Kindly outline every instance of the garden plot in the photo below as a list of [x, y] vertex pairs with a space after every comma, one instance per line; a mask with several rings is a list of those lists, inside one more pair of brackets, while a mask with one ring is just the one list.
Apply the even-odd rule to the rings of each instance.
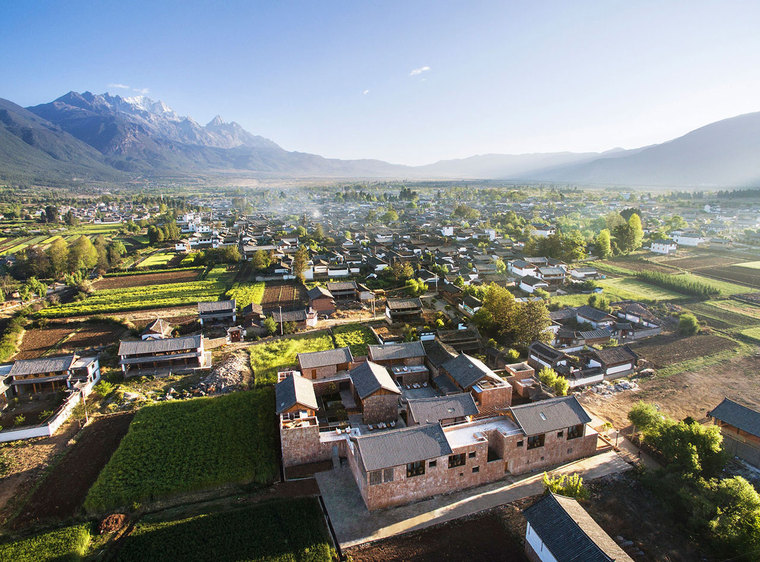
[[308, 298], [306, 289], [303, 285], [296, 283], [267, 283], [262, 297], [261, 304], [265, 312], [276, 310], [281, 306], [283, 310], [292, 310], [305, 307], [308, 302]]
[[108, 276], [98, 280], [93, 283], [93, 287], [97, 290], [119, 289], [168, 284], [189, 282], [197, 280], [202, 271], [201, 267], [200, 268], [180, 269], [171, 271], [138, 273], [123, 275]]

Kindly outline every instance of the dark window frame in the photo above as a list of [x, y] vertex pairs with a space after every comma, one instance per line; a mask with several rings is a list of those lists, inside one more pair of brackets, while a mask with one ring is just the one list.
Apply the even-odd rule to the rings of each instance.
[[527, 449], [529, 450], [542, 447], [545, 445], [545, 433], [529, 436], [528, 437]]
[[425, 473], [426, 461], [414, 461], [406, 465], [407, 469], [406, 472], [407, 478], [409, 478], [424, 475]]
[[466, 456], [465, 452], [460, 454], [453, 454], [448, 457], [448, 466], [450, 469], [466, 465]]
[[578, 438], [583, 437], [584, 429], [584, 424], [578, 424], [573, 426], [568, 427], [567, 432], [567, 440], [575, 439]]

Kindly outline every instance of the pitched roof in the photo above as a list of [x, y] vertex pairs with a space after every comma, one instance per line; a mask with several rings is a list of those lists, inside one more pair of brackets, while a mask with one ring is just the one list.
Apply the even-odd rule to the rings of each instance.
[[536, 353], [548, 358], [553, 361], [561, 360], [565, 356], [564, 352], [560, 351], [545, 343], [538, 341], [532, 343], [529, 347], [529, 353]]
[[725, 397], [721, 403], [708, 413], [708, 415], [723, 422], [756, 436], [760, 436], [760, 412], [749, 408]]
[[427, 359], [433, 366], [437, 368], [447, 361], [457, 356], [456, 351], [452, 347], [437, 338], [433, 340], [423, 342], [423, 346], [426, 354]]
[[609, 314], [603, 311], [588, 305], [582, 305], [576, 309], [576, 314], [583, 317], [591, 320], [595, 322], [598, 322], [606, 320], [615, 320]]
[[477, 415], [478, 409], [470, 393], [460, 393], [443, 397], [438, 397], [415, 399], [408, 399], [408, 407], [409, 411], [415, 420], [419, 423], [437, 423], [441, 420], [446, 419]]
[[353, 362], [353, 357], [349, 347], [321, 351], [301, 353], [297, 354], [297, 359], [301, 368], [316, 368], [324, 366]]
[[591, 517], [575, 499], [550, 493], [522, 512], [525, 518], [554, 558], [559, 562], [587, 562], [628, 561], [632, 560], [625, 552]]
[[26, 359], [16, 360], [8, 373], [12, 376], [20, 376], [65, 371], [70, 370], [75, 361], [76, 356], [73, 354], [69, 355], [52, 357], [45, 357], [34, 359]]
[[426, 354], [422, 341], [414, 341], [412, 342], [407, 342], [384, 345], [368, 345], [368, 356], [373, 361], [393, 360], [417, 357], [424, 357]]
[[202, 345], [203, 337], [199, 335], [172, 338], [168, 338], [156, 340], [121, 341], [119, 346], [118, 355], [132, 355], [152, 353], [159, 353], [174, 352], [198, 348]]
[[367, 361], [349, 371], [353, 384], [359, 397], [363, 399], [369, 396], [379, 390], [383, 389], [397, 394], [401, 393], [385, 367], [371, 361]]
[[308, 298], [311, 300], [315, 300], [321, 298], [327, 298], [332, 299], [333, 297], [329, 290], [319, 286], [316, 286], [308, 291], [307, 292]]
[[546, 285], [546, 282], [536, 277], [529, 275], [522, 277], [519, 283], [523, 283], [529, 286]]
[[371, 471], [439, 457], [453, 454], [440, 424], [426, 424], [417, 426], [362, 436], [354, 438], [363, 464], [366, 471]]
[[619, 346], [598, 350], [594, 350], [592, 353], [598, 358], [601, 363], [608, 365], [613, 365], [622, 364], [634, 361], [639, 357], [635, 353], [625, 346]]
[[145, 329], [144, 333], [152, 333], [156, 334], [167, 335], [171, 334], [172, 328], [170, 324], [162, 319], [158, 318], [153, 322]]
[[236, 303], [235, 299], [230, 300], [198, 302], [198, 312], [201, 314], [210, 313], [233, 312], [236, 307]]
[[278, 383], [275, 388], [276, 396], [276, 407], [277, 415], [298, 404], [314, 410], [318, 409], [317, 400], [314, 391], [312, 382], [298, 374], [293, 374]]
[[387, 307], [391, 310], [403, 310], [419, 308], [420, 309], [422, 308], [422, 304], [420, 298], [410, 298], [408, 299], [387, 299], [386, 303]]
[[442, 368], [450, 374], [461, 388], [466, 390], [483, 378], [489, 376], [496, 376], [494, 372], [479, 360], [461, 352], [459, 355], [443, 364]]
[[590, 422], [591, 418], [578, 401], [575, 396], [565, 396], [509, 408], [511, 413], [526, 435], [535, 435]]
[[357, 289], [357, 285], [355, 281], [345, 281], [341, 282], [327, 282], [327, 289], [330, 291], [340, 291], [355, 290]]
[[261, 305], [256, 303], [251, 303], [243, 308], [241, 312], [243, 316], [247, 316], [252, 314], [261, 315], [263, 314], [263, 309]]

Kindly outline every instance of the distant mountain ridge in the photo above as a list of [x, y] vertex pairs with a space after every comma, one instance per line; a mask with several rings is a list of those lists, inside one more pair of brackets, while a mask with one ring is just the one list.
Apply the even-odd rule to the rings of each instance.
[[129, 97], [107, 94], [79, 93], [72, 91], [53, 101], [24, 109], [9, 101], [0, 99], [0, 180], [45, 182], [82, 180], [124, 181], [137, 177], [193, 176], [234, 173], [266, 177], [453, 179], [491, 179], [550, 182], [580, 185], [611, 185], [652, 187], [707, 186], [732, 187], [757, 186], [760, 182], [760, 113], [746, 114], [707, 125], [669, 142], [630, 150], [617, 149], [601, 153], [578, 153], [566, 152], [511, 155], [489, 154], [413, 167], [392, 164], [378, 160], [342, 160], [286, 150], [271, 140], [248, 132], [236, 122], [225, 122], [219, 115], [203, 126], [189, 117], [181, 116], [164, 103], [142, 96]]

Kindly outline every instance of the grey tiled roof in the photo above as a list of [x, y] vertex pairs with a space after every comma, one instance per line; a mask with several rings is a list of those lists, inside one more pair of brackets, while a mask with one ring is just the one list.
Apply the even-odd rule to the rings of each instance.
[[327, 282], [327, 289], [330, 291], [344, 291], [355, 290], [357, 289], [357, 285], [355, 281], [346, 281], [342, 282]]
[[461, 393], [448, 396], [417, 399], [408, 399], [408, 408], [414, 419], [419, 423], [437, 423], [441, 420], [475, 415], [478, 413], [478, 409], [470, 393]]
[[584, 305], [577, 308], [576, 311], [577, 315], [591, 320], [595, 322], [606, 321], [614, 321], [614, 317], [603, 311], [595, 308], [588, 305]]
[[134, 341], [121, 341], [119, 346], [118, 355], [132, 355], [152, 353], [164, 353], [198, 349], [202, 344], [202, 335], [195, 335], [173, 338], [168, 338], [156, 340]]
[[402, 465], [413, 462], [437, 458], [443, 456], [453, 454], [440, 424], [426, 424], [418, 426], [356, 437], [355, 441], [363, 464], [366, 471], [370, 471]]
[[236, 303], [235, 299], [230, 300], [198, 302], [198, 311], [200, 314], [209, 313], [219, 313], [228, 312], [232, 313], [236, 307]]
[[385, 367], [371, 361], [367, 361], [352, 369], [349, 373], [358, 396], [363, 399], [369, 396], [381, 388], [397, 394], [401, 393]]
[[591, 418], [578, 401], [575, 396], [565, 396], [523, 405], [510, 408], [511, 413], [526, 435], [535, 435], [591, 422]]
[[301, 353], [297, 354], [297, 359], [301, 368], [316, 368], [324, 366], [353, 362], [353, 358], [349, 347], [312, 352]]
[[418, 298], [412, 298], [408, 299], [387, 299], [386, 303], [388, 308], [391, 310], [404, 310], [411, 309], [422, 308], [421, 300]]
[[369, 358], [374, 361], [393, 360], [419, 357], [423, 357], [426, 355], [424, 346], [421, 341], [414, 341], [412, 342], [407, 342], [384, 345], [369, 345], [368, 350]]
[[550, 493], [522, 512], [525, 518], [554, 558], [559, 562], [593, 562], [628, 561], [632, 560], [590, 516], [575, 499]]
[[327, 298], [332, 299], [333, 297], [329, 290], [319, 286], [315, 286], [314, 288], [310, 289], [307, 293], [309, 300], [315, 300], [321, 298]]
[[628, 348], [624, 346], [619, 346], [617, 347], [607, 348], [599, 350], [596, 350], [592, 353], [598, 358], [600, 362], [606, 365], [613, 365], [622, 364], [635, 361], [637, 359], [637, 355]]
[[314, 410], [318, 409], [317, 400], [313, 389], [313, 385], [311, 381], [297, 374], [294, 374], [279, 382], [275, 387], [276, 397], [276, 407], [277, 415], [287, 410], [297, 404], [307, 407]]
[[10, 370], [10, 376], [16, 376], [50, 373], [70, 370], [75, 360], [76, 356], [72, 354], [63, 356], [36, 358], [38, 359], [24, 359], [15, 361]]
[[749, 408], [727, 398], [726, 398], [707, 415], [747, 432], [755, 436], [760, 436], [760, 412]]
[[462, 353], [443, 364], [442, 368], [450, 374], [462, 389], [467, 390], [478, 381], [487, 376], [491, 375], [496, 376], [490, 368], [489, 368], [481, 361], [466, 354]]
[[437, 368], [444, 363], [457, 355], [456, 351], [450, 346], [442, 342], [437, 337], [436, 339], [423, 342], [424, 349], [428, 360], [430, 364]]

